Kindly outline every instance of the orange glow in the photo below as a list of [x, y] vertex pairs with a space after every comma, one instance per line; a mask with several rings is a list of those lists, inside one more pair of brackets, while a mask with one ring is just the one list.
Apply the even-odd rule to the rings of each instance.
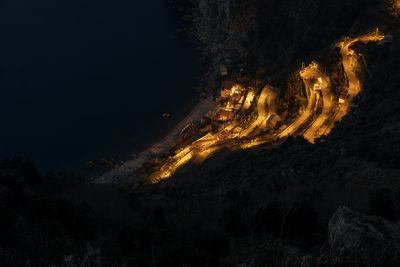
[[243, 107], [244, 110], [246, 110], [250, 108], [251, 104], [252, 104], [255, 97], [255, 95], [253, 91], [249, 91], [246, 98], [245, 103]]
[[391, 4], [392, 14], [396, 16], [399, 16], [400, 12], [400, 0], [392, 0]]
[[310, 88], [307, 84], [306, 80], [310, 79], [319, 74], [318, 71], [318, 67], [314, 62], [310, 66], [300, 71], [300, 75], [306, 85], [306, 88], [308, 97], [308, 101], [306, 109], [304, 110], [294, 122], [282, 131], [279, 135], [280, 139], [294, 134], [310, 117], [312, 115], [313, 107], [316, 103], [316, 99], [315, 94]]
[[[342, 64], [349, 80], [348, 97], [341, 105], [329, 89], [330, 79], [320, 71], [318, 63], [313, 62], [307, 67], [300, 70], [300, 75], [305, 85], [307, 93], [307, 105], [294, 121], [290, 124], [276, 127], [268, 125], [269, 119], [277, 116], [278, 104], [278, 94], [269, 86], [265, 86], [258, 97], [255, 109], [256, 117], [248, 117], [253, 113], [245, 112], [251, 108], [256, 98], [256, 94], [253, 89], [246, 89], [237, 84], [232, 87], [229, 95], [224, 91], [223, 102], [211, 113], [216, 114], [211, 119], [219, 125], [213, 132], [209, 131], [203, 136], [195, 140], [186, 146], [175, 151], [172, 156], [162, 161], [160, 169], [151, 175], [151, 182], [157, 182], [170, 177], [179, 169], [190, 161], [200, 164], [222, 148], [237, 149], [247, 149], [272, 142], [278, 138], [283, 138], [293, 135], [301, 135], [311, 143], [317, 138], [330, 133], [336, 121], [341, 121], [348, 111], [352, 100], [361, 90], [360, 81], [355, 73], [354, 60], [356, 56], [355, 52], [349, 47], [359, 40], [364, 43], [383, 40], [384, 35], [372, 34], [359, 37], [345, 43], [341, 42], [336, 45], [341, 48]], [[322, 101], [322, 110], [319, 115], [315, 115], [318, 110], [320, 101]], [[271, 130], [267, 135], [265, 130]]]

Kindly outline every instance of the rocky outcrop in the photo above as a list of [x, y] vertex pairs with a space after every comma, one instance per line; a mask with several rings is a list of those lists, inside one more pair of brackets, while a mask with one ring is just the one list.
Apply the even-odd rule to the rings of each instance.
[[[400, 224], [391, 222], [382, 218], [374, 216], [370, 216], [355, 212], [341, 205], [330, 219], [327, 244], [321, 248], [319, 253], [311, 254], [305, 254], [299, 249], [289, 246], [281, 244], [275, 244], [274, 248], [282, 258], [277, 260], [273, 266], [292, 267], [352, 267], [399, 266], [400, 258]], [[250, 260], [245, 266], [257, 266]]]
[[264, 67], [272, 72], [296, 63], [298, 65], [306, 58], [312, 56], [315, 52], [327, 47], [342, 35], [352, 34], [359, 35], [359, 33], [370, 29], [371, 25], [366, 25], [362, 15], [367, 12], [372, 14], [384, 8], [385, 4], [377, 5], [375, 0], [359, 1], [339, 1], [323, 0], [319, 1], [309, 0], [298, 1], [264, 0], [191, 0], [193, 4], [192, 14], [195, 38], [203, 43], [206, 47], [204, 53], [205, 57], [209, 56], [210, 61], [230, 59], [235, 65], [243, 64], [249, 68], [259, 69]]
[[209, 45], [215, 49], [233, 49], [237, 50], [241, 48], [240, 42], [248, 39], [249, 26], [253, 23], [254, 13], [249, 10], [247, 11], [241, 8], [243, 1], [237, 0], [194, 0], [196, 13], [195, 18], [195, 23], [197, 38], [204, 43]]
[[210, 65], [216, 67], [221, 63], [229, 65], [233, 62], [240, 62], [243, 57], [247, 55], [245, 44], [249, 41], [248, 35], [250, 30], [254, 29], [255, 22], [254, 19], [256, 12], [251, 8], [255, 5], [249, 5], [249, 9], [243, 9], [243, 1], [239, 0], [193, 0], [194, 9], [193, 19], [194, 17], [194, 37], [199, 41], [205, 45], [203, 53], [204, 58], [208, 56]]
[[333, 266], [395, 266], [395, 262], [400, 262], [400, 229], [399, 224], [390, 222], [382, 218], [356, 213], [345, 207], [339, 207], [331, 219], [329, 225], [329, 247], [330, 245], [329, 260]]
[[324, 266], [339, 267], [347, 266], [356, 267], [393, 266], [399, 266], [400, 258], [400, 225], [389, 221], [379, 217], [371, 216], [355, 212], [344, 206], [338, 208], [330, 220], [329, 225], [328, 240], [328, 244], [322, 248], [320, 255], [306, 255], [302, 254], [298, 251], [294, 253], [295, 249], [284, 248], [284, 258], [282, 266], [295, 266], [308, 267], [315, 266], [326, 267]]

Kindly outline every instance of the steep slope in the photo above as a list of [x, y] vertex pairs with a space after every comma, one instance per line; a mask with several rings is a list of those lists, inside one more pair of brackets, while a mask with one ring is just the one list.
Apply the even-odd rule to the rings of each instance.
[[[146, 183], [149, 173], [140, 173], [146, 180], [134, 177], [122, 188], [84, 183], [65, 174], [49, 174], [41, 180], [31, 163], [21, 164], [20, 160], [1, 162], [0, 167], [0, 266], [40, 266], [84, 264], [95, 266], [254, 266], [313, 266], [321, 260], [317, 266], [369, 266], [392, 266], [398, 255], [398, 223], [400, 216], [400, 108], [400, 40], [398, 19], [392, 16], [384, 1], [328, 1], [194, 0], [194, 32], [206, 46], [205, 55], [210, 57], [209, 65], [213, 73], [222, 62], [238, 74], [242, 66], [246, 69], [239, 80], [245, 84], [257, 80], [281, 89], [277, 96], [282, 100], [274, 111], [282, 115], [287, 110], [286, 121], [294, 121], [307, 104], [306, 86], [299, 71], [302, 64], [316, 58], [324, 73], [338, 72], [338, 77], [344, 76], [344, 67], [338, 61], [340, 53], [330, 46], [343, 35], [355, 37], [378, 26], [386, 35], [393, 34], [392, 42], [383, 43], [351, 44], [358, 68], [354, 74], [361, 81], [362, 91], [354, 100], [350, 110], [327, 136], [310, 143], [301, 136], [287, 138], [273, 144], [257, 146], [246, 150], [221, 150], [201, 165], [186, 165], [168, 179], [155, 184]], [[313, 104], [318, 111], [310, 122], [318, 126], [324, 118], [324, 108]], [[261, 96], [259, 113], [266, 115], [264, 107], [269, 100]], [[339, 79], [334, 87], [345, 87], [347, 82]], [[339, 94], [322, 84], [327, 94]], [[212, 79], [207, 75], [203, 86], [209, 86]], [[312, 128], [305, 137], [314, 137], [316, 132]], [[145, 167], [154, 168], [160, 162], [151, 162]], [[255, 130], [264, 121], [255, 119]], [[389, 257], [380, 258], [376, 256], [387, 252]], [[213, 86], [209, 91], [214, 92], [220, 88]], [[250, 126], [249, 134], [256, 131]], [[350, 208], [337, 208], [344, 205]]]

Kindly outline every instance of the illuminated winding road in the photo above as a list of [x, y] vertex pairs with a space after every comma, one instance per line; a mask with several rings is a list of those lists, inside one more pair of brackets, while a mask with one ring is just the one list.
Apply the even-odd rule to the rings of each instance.
[[[313, 143], [315, 138], [320, 137], [318, 133], [322, 126], [329, 118], [332, 113], [333, 101], [333, 96], [329, 90], [329, 83], [326, 76], [321, 73], [321, 72], [316, 70], [308, 74], [309, 79], [313, 78], [316, 79], [320, 78], [322, 81], [321, 87], [322, 99], [323, 107], [322, 112], [317, 118], [310, 126], [307, 130], [302, 136], [310, 142]], [[314, 89], [308, 89], [312, 91]]]
[[[215, 152], [224, 147], [230, 146], [229, 143], [233, 140], [240, 137], [242, 138], [251, 135], [257, 128], [261, 129], [265, 127], [266, 122], [270, 116], [276, 112], [277, 108], [276, 102], [277, 96], [270, 86], [265, 86], [261, 93], [257, 103], [257, 113], [258, 111], [257, 119], [249, 125], [243, 129], [241, 129], [241, 133], [234, 132], [239, 127], [241, 127], [238, 122], [234, 120], [229, 122], [223, 127], [222, 127], [214, 134], [210, 133], [200, 138], [184, 148], [177, 151], [173, 157], [171, 157], [161, 166], [160, 171], [153, 173], [150, 178], [154, 182], [170, 177], [179, 168], [191, 160], [195, 161], [197, 163], [201, 163]], [[268, 107], [268, 113], [266, 110]]]
[[[385, 36], [380, 34], [376, 35], [367, 35], [359, 37], [347, 42], [346, 45], [344, 42], [340, 42], [336, 45], [341, 48], [340, 54], [341, 53], [344, 70], [348, 78], [349, 85], [348, 90], [349, 97], [342, 105], [339, 111], [335, 115], [333, 123], [339, 121], [339, 123], [347, 113], [351, 103], [354, 97], [361, 91], [361, 87], [360, 80], [357, 78], [353, 62], [356, 55], [355, 54], [354, 50], [350, 49], [353, 44], [359, 41], [363, 42], [364, 44], [370, 42], [375, 42], [383, 40]], [[333, 127], [328, 127], [328, 131], [326, 134], [330, 131]]]
[[[189, 144], [174, 151], [172, 155], [160, 161], [158, 170], [150, 175], [150, 181], [155, 182], [169, 178], [180, 168], [190, 162], [201, 163], [215, 152], [223, 148], [236, 149], [244, 149], [271, 142], [275, 140], [293, 135], [301, 135], [310, 142], [313, 143], [315, 139], [328, 134], [334, 126], [335, 122], [340, 121], [347, 114], [352, 100], [361, 91], [361, 84], [355, 73], [355, 53], [350, 47], [355, 43], [359, 41], [366, 43], [373, 41], [381, 41], [385, 35], [368, 34], [346, 42], [340, 42], [336, 45], [341, 48], [342, 63], [348, 79], [348, 97], [343, 104], [337, 104], [336, 99], [329, 90], [329, 79], [318, 70], [318, 66], [315, 62], [300, 71], [300, 75], [305, 85], [307, 93], [307, 106], [292, 123], [281, 132], [274, 131], [270, 134], [259, 134], [262, 130], [267, 128], [267, 121], [273, 115], [277, 116], [277, 104], [278, 96], [270, 86], [265, 86], [258, 98], [256, 107], [257, 117], [254, 121], [248, 124], [244, 122], [243, 118], [249, 115], [245, 112], [251, 105], [253, 98], [246, 102], [235, 118], [220, 125], [216, 131], [211, 131]], [[319, 101], [322, 101], [322, 111], [316, 115]], [[316, 87], [317, 91], [313, 91], [316, 82], [321, 85]], [[250, 90], [249, 92], [254, 96], [254, 92]], [[118, 170], [124, 171], [124, 166]], [[300, 128], [305, 130], [300, 132]]]
[[[261, 94], [257, 103], [257, 110], [258, 116], [256, 120], [246, 129], [243, 132], [240, 136], [243, 137], [249, 136], [257, 127], [261, 128], [265, 128], [266, 123], [268, 119], [269, 119], [271, 115], [276, 114], [277, 109], [277, 105], [276, 102], [277, 96], [270, 86], [265, 86]], [[267, 114], [266, 109], [268, 109], [268, 113]]]
[[[365, 43], [372, 41], [379, 41], [383, 39], [384, 35], [366, 35], [354, 39], [345, 44], [339, 43], [341, 50], [342, 61], [344, 69], [349, 81], [349, 97], [336, 113], [335, 110], [336, 100], [329, 89], [329, 79], [319, 71], [317, 64], [312, 64], [300, 71], [300, 75], [306, 87], [307, 93], [307, 105], [305, 109], [293, 123], [276, 136], [280, 138], [284, 138], [290, 135], [294, 135], [301, 127], [306, 126], [306, 130], [303, 134], [303, 137], [312, 143], [322, 135], [330, 132], [336, 121], [340, 121], [347, 113], [349, 107], [352, 100], [360, 91], [360, 82], [356, 75], [353, 63], [355, 52], [349, 48], [351, 45], [358, 41]], [[257, 137], [258, 129], [265, 129], [267, 120], [277, 112], [277, 96], [270, 86], [265, 86], [258, 99], [257, 106], [257, 119], [245, 127], [241, 126], [235, 119], [229, 122], [217, 132], [213, 134], [209, 133], [186, 147], [179, 150], [162, 165], [159, 171], [152, 174], [150, 179], [154, 182], [167, 178], [174, 174], [177, 170], [192, 159], [196, 162], [201, 163], [215, 152], [223, 147], [234, 147], [231, 142], [239, 138], [245, 138], [252, 137], [244, 144], [239, 147], [243, 149], [252, 147], [272, 141], [274, 138], [269, 137], [264, 139]], [[320, 98], [323, 106], [321, 112], [308, 126], [304, 125], [312, 119], [317, 108]], [[319, 96], [318, 92], [314, 90], [314, 85], [317, 80], [320, 84], [321, 98]], [[237, 128], [241, 129], [241, 133], [233, 132]], [[326, 125], [330, 118], [332, 123]]]
[[278, 135], [281, 138], [283, 138], [293, 134], [294, 133], [310, 118], [313, 112], [313, 108], [316, 103], [316, 98], [315, 94], [308, 84], [309, 83], [308, 79], [315, 76], [314, 71], [309, 67], [307, 67], [300, 72], [300, 74], [306, 86], [307, 93], [308, 95], [308, 99], [307, 97], [308, 103], [306, 109], [300, 114], [298, 118], [283, 131]]
[[[301, 75], [308, 91], [313, 91], [313, 85], [308, 81], [312, 79], [316, 80], [320, 77], [322, 81], [321, 88], [323, 109], [321, 113], [311, 124], [303, 135], [304, 138], [313, 144], [315, 139], [330, 133], [334, 126], [335, 122], [340, 121], [348, 112], [351, 103], [353, 99], [361, 90], [360, 80], [357, 78], [354, 65], [355, 53], [350, 47], [355, 43], [359, 41], [366, 43], [373, 41], [381, 41], [384, 37], [384, 35], [365, 35], [349, 41], [345, 44], [341, 41], [338, 45], [341, 49], [342, 63], [349, 82], [348, 91], [348, 97], [344, 103], [342, 104], [337, 112], [334, 111], [335, 106], [334, 97], [330, 91], [328, 78], [317, 69], [313, 71], [309, 66], [301, 71]], [[294, 133], [302, 125], [308, 120], [312, 112], [312, 104], [314, 95], [312, 92], [309, 98], [309, 102], [305, 112], [291, 125], [278, 136], [285, 137]], [[325, 125], [330, 118], [333, 118], [329, 124], [330, 125]]]

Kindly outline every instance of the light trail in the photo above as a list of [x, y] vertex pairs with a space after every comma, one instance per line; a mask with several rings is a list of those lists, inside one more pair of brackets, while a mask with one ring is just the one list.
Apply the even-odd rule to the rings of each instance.
[[[329, 115], [331, 114], [331, 110], [333, 106], [333, 96], [329, 90], [329, 82], [327, 77], [318, 71], [314, 71], [309, 74], [308, 80], [313, 78], [321, 82], [321, 88], [323, 108], [322, 112], [317, 118], [309, 127], [303, 135], [303, 137], [309, 141], [309, 142], [314, 143], [315, 138], [318, 137], [318, 132], [324, 123], [329, 119]], [[307, 89], [311, 91], [314, 89]]]
[[[354, 51], [350, 48], [353, 43], [360, 41], [364, 43], [383, 40], [384, 35], [365, 35], [346, 42], [337, 44], [341, 49], [342, 63], [349, 82], [348, 91], [349, 96], [338, 111], [334, 111], [337, 104], [333, 95], [329, 90], [329, 79], [318, 70], [318, 66], [315, 62], [300, 71], [300, 75], [305, 85], [307, 93], [307, 105], [293, 123], [277, 134], [260, 136], [258, 131], [266, 128], [268, 119], [277, 114], [277, 93], [269, 86], [265, 86], [258, 98], [256, 109], [257, 117], [254, 121], [246, 125], [240, 115], [236, 115], [218, 128], [214, 133], [210, 132], [186, 146], [175, 151], [174, 155], [162, 161], [161, 168], [149, 177], [153, 183], [170, 177], [180, 168], [191, 161], [201, 163], [222, 148], [237, 149], [246, 149], [272, 142], [278, 138], [283, 138], [297, 134], [300, 128], [306, 127], [303, 137], [312, 143], [317, 138], [330, 132], [336, 121], [340, 121], [346, 115], [352, 100], [361, 90], [360, 80], [356, 77], [355, 68], [352, 63], [355, 56]], [[253, 91], [249, 90], [246, 97], [240, 94], [243, 89], [236, 84], [232, 89], [227, 103], [222, 108], [227, 111], [235, 109], [238, 105], [235, 101], [239, 98], [244, 100], [243, 105], [239, 113], [248, 110], [254, 101], [255, 95]], [[321, 113], [311, 121], [320, 99], [323, 105]], [[237, 139], [243, 143], [239, 145], [234, 144]], [[321, 91], [321, 98], [317, 95], [317, 91]]]
[[349, 109], [351, 103], [354, 98], [361, 90], [361, 85], [360, 80], [356, 77], [355, 67], [353, 67], [353, 61], [356, 56], [355, 51], [349, 48], [354, 44], [359, 41], [363, 42], [364, 44], [370, 42], [375, 42], [383, 40], [385, 36], [380, 34], [376, 35], [367, 35], [359, 37], [347, 42], [348, 43], [340, 42], [336, 45], [341, 48], [340, 54], [341, 53], [344, 70], [348, 78], [349, 85], [348, 88], [348, 100], [344, 102], [337, 113], [336, 113], [333, 121], [328, 128], [328, 131], [324, 134], [328, 134], [333, 127], [335, 122], [340, 122], [347, 113]]
[[[243, 132], [240, 136], [245, 137], [249, 135], [253, 132], [255, 128], [259, 127], [263, 127], [262, 126], [271, 115], [276, 112], [276, 100], [277, 96], [275, 92], [272, 90], [270, 86], [265, 86], [259, 98], [257, 105], [257, 110], [258, 116], [256, 120], [245, 130]], [[269, 110], [267, 114], [266, 110], [267, 106]], [[268, 102], [268, 104], [266, 107], [266, 102]]]
[[[256, 120], [248, 126], [240, 125], [237, 120], [231, 120], [225, 125], [219, 128], [215, 134], [209, 133], [190, 144], [183, 149], [176, 151], [175, 156], [168, 158], [165, 163], [161, 166], [160, 171], [153, 173], [150, 177], [151, 181], [154, 182], [168, 178], [182, 166], [192, 159], [197, 163], [201, 163], [208, 158], [214, 153], [224, 147], [230, 146], [226, 144], [237, 138], [241, 138], [249, 136], [256, 128], [264, 128], [263, 126], [267, 120], [276, 110], [276, 100], [277, 96], [271, 87], [267, 86], [263, 88], [257, 102], [257, 110], [258, 114]], [[254, 97], [250, 95], [244, 105], [243, 109], [249, 108], [245, 105], [251, 106], [250, 101], [253, 101]], [[231, 96], [239, 89], [234, 86]], [[269, 112], [266, 112], [266, 104], [268, 102]], [[240, 127], [240, 132], [234, 132], [237, 127]], [[227, 105], [232, 104], [229, 101]]]
[[313, 72], [310, 67], [306, 68], [300, 72], [300, 74], [303, 80], [306, 85], [306, 90], [308, 90], [308, 94], [309, 96], [307, 99], [308, 101], [306, 109], [299, 116], [295, 121], [279, 134], [279, 138], [283, 138], [293, 134], [311, 117], [313, 109], [313, 107], [316, 103], [316, 99], [315, 94], [311, 89], [310, 91], [310, 86], [307, 86], [307, 83], [309, 72]]

